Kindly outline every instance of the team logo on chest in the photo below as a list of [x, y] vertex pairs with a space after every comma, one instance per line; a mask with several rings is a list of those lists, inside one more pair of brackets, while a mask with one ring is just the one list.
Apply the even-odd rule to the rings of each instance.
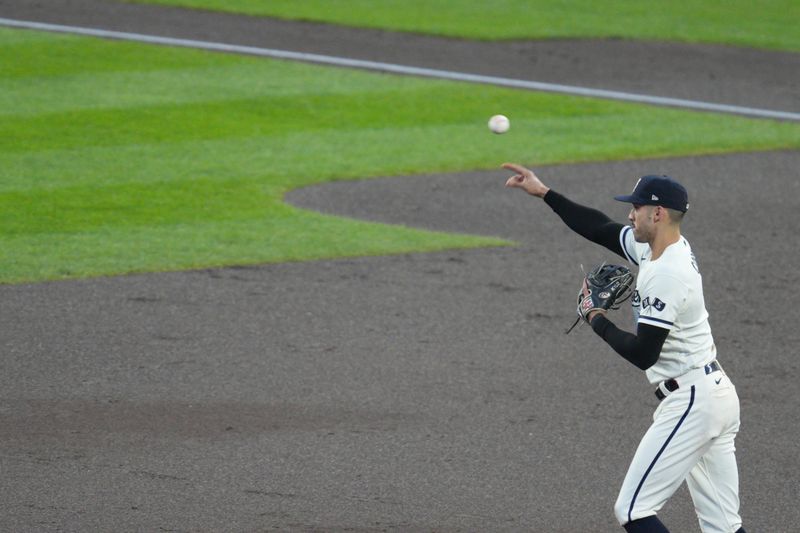
[[638, 290], [634, 290], [633, 294], [632, 295], [631, 302], [632, 306], [637, 307], [641, 304], [641, 299]]

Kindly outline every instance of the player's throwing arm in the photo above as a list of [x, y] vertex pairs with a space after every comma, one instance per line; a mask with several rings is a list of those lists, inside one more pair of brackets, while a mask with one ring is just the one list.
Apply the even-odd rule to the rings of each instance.
[[575, 232], [594, 243], [605, 247], [638, 269], [631, 299], [635, 321], [633, 333], [619, 328], [607, 317], [607, 311], [625, 299], [634, 279], [628, 267], [601, 264], [584, 278], [578, 294], [578, 323], [581, 319], [622, 357], [643, 370], [661, 404], [654, 414], [652, 425], [642, 437], [624, 479], [613, 509], [619, 522], [628, 533], [669, 533], [656, 514], [682, 483], [687, 483], [703, 533], [745, 533], [739, 513], [738, 478], [734, 441], [739, 428], [739, 401], [735, 388], [719, 363], [703, 297], [702, 279], [691, 246], [681, 233], [681, 225], [689, 207], [688, 193], [680, 183], [665, 175], [641, 176], [631, 193], [614, 198], [631, 205], [625, 226], [599, 211], [573, 202], [545, 185], [534, 172], [516, 163], [504, 163], [503, 168], [514, 173], [506, 182], [506, 187], [520, 189], [541, 199]]

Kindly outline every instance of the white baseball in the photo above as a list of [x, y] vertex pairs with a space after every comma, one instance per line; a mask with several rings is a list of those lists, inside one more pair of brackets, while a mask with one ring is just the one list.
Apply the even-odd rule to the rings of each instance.
[[503, 115], [499, 114], [493, 116], [489, 119], [488, 126], [493, 133], [500, 134], [504, 133], [508, 131], [510, 127], [510, 122], [508, 118]]

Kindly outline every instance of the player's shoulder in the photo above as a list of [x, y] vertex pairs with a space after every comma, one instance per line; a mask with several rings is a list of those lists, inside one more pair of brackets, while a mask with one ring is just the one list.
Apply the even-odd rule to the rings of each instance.
[[690, 243], [681, 235], [679, 241], [668, 247], [662, 256], [656, 263], [656, 269], [660, 275], [666, 275], [683, 280], [690, 279], [699, 275], [699, 271]]

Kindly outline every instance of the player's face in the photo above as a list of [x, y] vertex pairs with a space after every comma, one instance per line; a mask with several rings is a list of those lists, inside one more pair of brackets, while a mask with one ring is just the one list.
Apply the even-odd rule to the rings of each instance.
[[649, 243], [652, 239], [654, 232], [654, 223], [653, 216], [654, 206], [640, 205], [634, 203], [629, 215], [629, 220], [633, 229], [633, 234], [636, 241], [642, 243]]

